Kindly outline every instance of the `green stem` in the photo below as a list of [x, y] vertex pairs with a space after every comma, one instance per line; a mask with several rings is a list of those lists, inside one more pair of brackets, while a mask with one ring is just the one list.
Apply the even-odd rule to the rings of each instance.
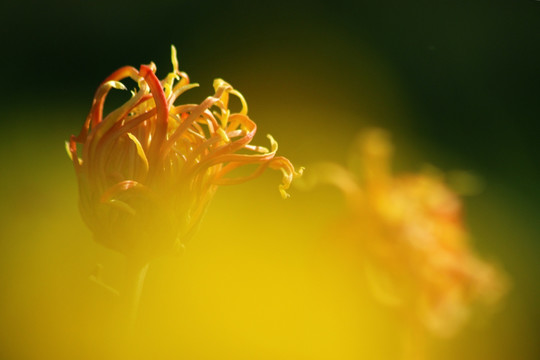
[[129, 333], [133, 332], [136, 323], [141, 296], [145, 278], [149, 265], [148, 261], [142, 261], [135, 257], [127, 256], [127, 263], [124, 290], [122, 295], [123, 297], [123, 304], [127, 328]]

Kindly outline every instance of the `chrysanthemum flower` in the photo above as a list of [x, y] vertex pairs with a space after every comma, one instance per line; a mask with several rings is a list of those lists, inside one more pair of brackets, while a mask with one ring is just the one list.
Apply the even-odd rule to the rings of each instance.
[[386, 133], [382, 130], [374, 129], [364, 133], [359, 142], [362, 174], [359, 179], [345, 169], [336, 165], [325, 165], [311, 170], [318, 173], [321, 181], [333, 183], [345, 193], [351, 214], [342, 225], [346, 228], [345, 235], [358, 245], [369, 282], [378, 300], [399, 310], [406, 319], [436, 335], [444, 336], [453, 334], [465, 320], [472, 304], [478, 301], [494, 302], [503, 292], [501, 275], [493, 266], [479, 259], [470, 248], [468, 232], [463, 221], [461, 201], [455, 193], [446, 186], [441, 177], [431, 174], [416, 174], [393, 176], [390, 169], [391, 165], [392, 146]]
[[[70, 137], [67, 147], [78, 177], [80, 209], [83, 219], [93, 233], [96, 241], [108, 247], [129, 255], [135, 254], [149, 258], [170, 251], [190, 237], [219, 185], [242, 183], [258, 176], [267, 168], [280, 170], [284, 176], [280, 189], [282, 197], [288, 197], [287, 190], [293, 178], [298, 174], [289, 160], [276, 154], [277, 142], [269, 135], [270, 149], [250, 144], [258, 127], [247, 115], [247, 105], [242, 95], [225, 81], [217, 78], [214, 82], [215, 93], [199, 104], [175, 104], [182, 93], [199, 85], [190, 83], [186, 73], [179, 71], [174, 46], [172, 48], [173, 71], [160, 81], [156, 76], [156, 64], [142, 65], [139, 70], [130, 66], [122, 67], [105, 79], [96, 92], [90, 112], [79, 135]], [[129, 77], [138, 84], [138, 90], [134, 90], [130, 100], [105, 116], [103, 112], [105, 99], [111, 89], [128, 90], [120, 81]], [[233, 177], [230, 172], [249, 163], [255, 165], [255, 170], [249, 175]], [[230, 95], [239, 97], [242, 107], [238, 113], [229, 109]]]

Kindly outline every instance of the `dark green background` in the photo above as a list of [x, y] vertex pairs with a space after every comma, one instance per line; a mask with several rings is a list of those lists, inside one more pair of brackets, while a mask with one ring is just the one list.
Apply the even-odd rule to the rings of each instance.
[[[234, 73], [234, 58], [247, 58], [252, 53], [261, 53], [276, 61], [251, 70], [264, 82], [266, 67], [283, 67], [286, 72], [295, 71], [313, 79], [322, 76], [321, 70], [331, 69], [332, 82], [354, 92], [355, 75], [361, 65], [357, 60], [357, 49], [369, 49], [392, 71], [402, 87], [413, 119], [406, 130], [468, 159], [472, 165], [499, 172], [507, 178], [530, 193], [535, 192], [535, 166], [538, 162], [536, 122], [538, 112], [536, 104], [540, 91], [538, 60], [540, 45], [540, 4], [535, 1], [471, 1], [417, 0], [399, 2], [358, 1], [354, 2], [243, 2], [239, 1], [201, 2], [174, 1], [126, 2], [90, 1], [5, 2], [2, 6], [2, 100], [4, 111], [14, 104], [29, 107], [63, 97], [68, 101], [86, 101], [104, 76], [121, 65], [146, 63], [152, 60], [159, 64], [168, 64], [169, 46], [173, 43], [178, 47], [182, 66], [199, 82], [208, 84], [213, 77]], [[10, 126], [9, 119], [3, 118], [4, 125]], [[251, 90], [242, 85], [243, 92]]]

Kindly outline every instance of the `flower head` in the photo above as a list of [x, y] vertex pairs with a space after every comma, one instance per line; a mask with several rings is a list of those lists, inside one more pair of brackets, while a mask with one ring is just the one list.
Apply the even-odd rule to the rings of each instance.
[[[270, 148], [250, 145], [258, 127], [247, 115], [247, 104], [242, 95], [225, 81], [217, 78], [214, 82], [215, 93], [199, 104], [174, 104], [181, 94], [199, 85], [190, 83], [186, 73], [179, 71], [175, 47], [172, 48], [173, 71], [160, 81], [156, 76], [156, 64], [142, 65], [139, 70], [130, 66], [123, 67], [112, 73], [97, 89], [90, 112], [79, 135], [71, 136], [67, 149], [76, 171], [79, 185], [79, 200], [82, 217], [93, 233], [96, 240], [108, 247], [127, 254], [135, 253], [153, 256], [166, 252], [178, 245], [192, 234], [219, 185], [242, 183], [258, 176], [267, 168], [280, 170], [284, 176], [279, 190], [284, 198], [293, 178], [299, 174], [288, 159], [276, 155], [277, 143], [269, 134]], [[111, 89], [128, 90], [120, 81], [129, 77], [138, 84], [138, 90], [132, 91], [132, 97], [122, 105], [104, 116], [104, 102]], [[231, 177], [233, 170], [252, 163], [256, 168], [250, 175]], [[229, 96], [239, 97], [242, 107], [238, 113], [229, 109]]]
[[333, 183], [345, 193], [349, 204], [350, 215], [345, 222], [346, 236], [359, 246], [368, 279], [377, 298], [381, 301], [398, 309], [409, 319], [437, 335], [451, 335], [466, 318], [471, 304], [478, 300], [495, 301], [503, 292], [501, 275], [493, 266], [479, 259], [470, 248], [468, 232], [463, 221], [461, 201], [455, 193], [446, 186], [441, 177], [433, 174], [414, 174], [394, 176], [391, 172], [390, 162], [393, 149], [386, 132], [373, 128], [360, 136], [359, 149], [362, 174], [359, 180], [348, 171], [336, 165], [328, 165], [318, 169], [324, 181]]

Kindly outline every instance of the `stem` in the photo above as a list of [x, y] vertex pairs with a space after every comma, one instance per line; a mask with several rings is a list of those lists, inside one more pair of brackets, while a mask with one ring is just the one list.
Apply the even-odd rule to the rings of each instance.
[[114, 359], [132, 359], [136, 353], [134, 346], [136, 345], [135, 336], [135, 328], [141, 295], [145, 278], [149, 265], [148, 261], [142, 261], [140, 257], [126, 255], [126, 267], [124, 283], [121, 289], [117, 312], [117, 317], [118, 321], [114, 327], [115, 336], [113, 341], [114, 345], [111, 348], [107, 358]]
[[123, 294], [123, 306], [125, 313], [125, 322], [127, 326], [128, 333], [132, 333], [134, 329], [138, 313], [138, 310], [143, 286], [149, 263], [132, 256], [127, 256], [127, 264], [125, 282]]

